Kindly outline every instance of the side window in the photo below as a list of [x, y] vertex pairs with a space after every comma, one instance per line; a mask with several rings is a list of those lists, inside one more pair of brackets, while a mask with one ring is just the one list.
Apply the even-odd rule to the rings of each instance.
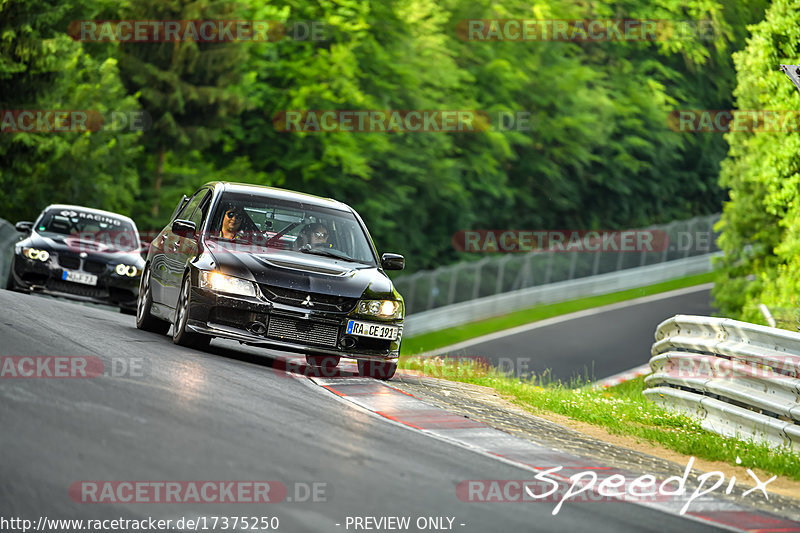
[[[209, 191], [201, 191], [197, 196], [199, 199], [197, 207], [188, 219], [189, 220], [195, 223], [198, 231], [200, 230], [201, 226], [207, 215], [210, 202], [211, 195]], [[192, 202], [194, 204], [194, 198]]]
[[181, 217], [184, 212], [186, 207], [190, 200], [190, 198], [185, 195], [183, 195], [182, 199], [176, 207], [172, 215], [171, 220], [173, 221]]
[[190, 220], [194, 221], [192, 217], [194, 212], [198, 206], [205, 196], [207, 192], [206, 190], [202, 190], [197, 192], [178, 214], [176, 218], [186, 220]]

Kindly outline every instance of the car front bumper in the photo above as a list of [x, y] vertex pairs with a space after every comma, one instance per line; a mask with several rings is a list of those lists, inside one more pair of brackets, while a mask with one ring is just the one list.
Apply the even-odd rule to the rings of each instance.
[[347, 313], [315, 312], [270, 302], [265, 299], [224, 295], [193, 286], [187, 326], [193, 332], [239, 341], [244, 343], [311, 355], [328, 355], [375, 361], [390, 362], [398, 360], [402, 334], [403, 320], [381, 321], [380, 324], [397, 326], [399, 330], [398, 339], [391, 341], [346, 335], [347, 320], [353, 319], [364, 321], [369, 319]]
[[13, 278], [15, 289], [27, 292], [33, 292], [67, 298], [75, 300], [121, 307], [127, 309], [135, 310], [140, 276], [131, 277], [118, 275], [113, 271], [113, 267], [107, 266], [104, 272], [91, 273], [97, 277], [97, 285], [87, 285], [62, 280], [64, 269], [56, 264], [52, 259], [46, 262], [29, 259], [20, 255], [15, 255], [13, 260], [10, 274]]

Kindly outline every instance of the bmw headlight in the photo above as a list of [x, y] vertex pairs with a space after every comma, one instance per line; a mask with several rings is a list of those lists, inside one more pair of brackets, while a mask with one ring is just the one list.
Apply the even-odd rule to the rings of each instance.
[[49, 260], [50, 256], [49, 252], [45, 250], [41, 250], [33, 248], [22, 248], [23, 254], [27, 258], [34, 260], [38, 260], [43, 262], [47, 262]]
[[401, 301], [389, 300], [360, 300], [357, 307], [357, 312], [362, 315], [375, 316], [382, 318], [402, 318], [404, 309]]
[[208, 288], [215, 291], [246, 296], [257, 297], [257, 291], [256, 286], [250, 281], [212, 271], [201, 271], [199, 280], [201, 288]]
[[115, 269], [116, 273], [121, 276], [126, 276], [133, 277], [137, 276], [140, 272], [137, 267], [132, 265], [118, 264]]

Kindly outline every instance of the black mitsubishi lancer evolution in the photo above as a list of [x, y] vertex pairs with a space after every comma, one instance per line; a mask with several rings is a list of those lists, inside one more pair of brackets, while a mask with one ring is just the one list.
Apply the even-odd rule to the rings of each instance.
[[214, 336], [304, 354], [310, 366], [334, 368], [342, 356], [357, 359], [360, 375], [389, 380], [396, 371], [404, 319], [404, 303], [385, 271], [404, 268], [404, 257], [386, 253], [380, 257], [361, 218], [352, 208], [340, 202], [291, 191], [252, 185], [212, 182], [200, 188], [191, 198], [183, 197], [170, 222], [152, 241], [141, 281], [137, 309], [137, 328], [165, 334], [172, 323], [174, 343], [203, 349]]

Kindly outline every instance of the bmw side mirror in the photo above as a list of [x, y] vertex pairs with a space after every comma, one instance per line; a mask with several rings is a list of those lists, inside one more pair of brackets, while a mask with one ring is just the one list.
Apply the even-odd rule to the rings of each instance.
[[21, 221], [16, 223], [15, 227], [18, 232], [26, 233], [30, 233], [33, 227], [33, 222], [27, 221]]
[[403, 256], [399, 254], [388, 253], [384, 253], [381, 257], [381, 266], [386, 270], [403, 270], [405, 266], [405, 261]]
[[171, 229], [173, 233], [181, 237], [186, 238], [194, 238], [196, 233], [196, 224], [191, 221], [178, 219], [173, 222]]

